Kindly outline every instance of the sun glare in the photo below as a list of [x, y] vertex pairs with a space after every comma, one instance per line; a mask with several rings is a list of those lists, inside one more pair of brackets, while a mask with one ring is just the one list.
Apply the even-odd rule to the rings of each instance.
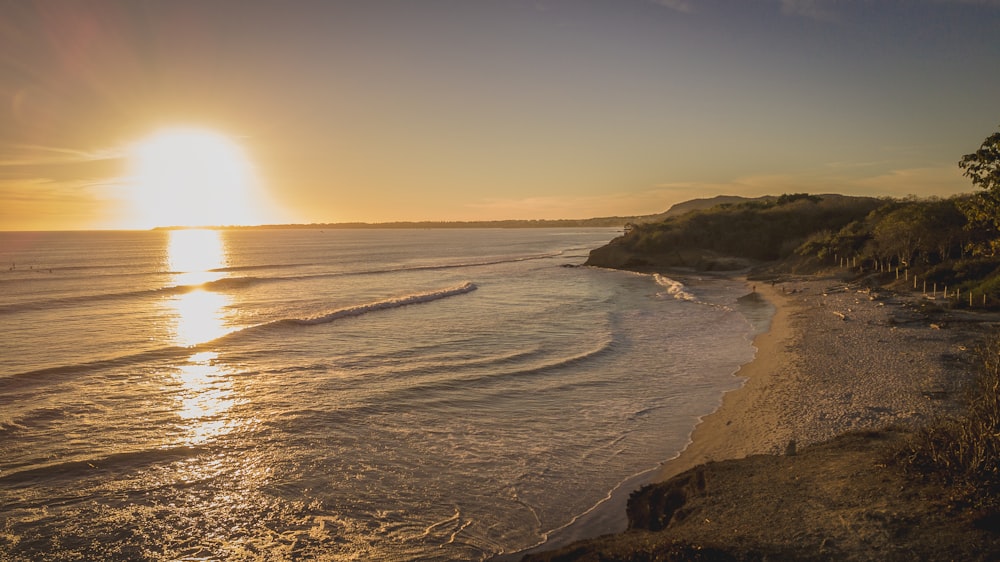
[[132, 225], [141, 228], [160, 226], [188, 226], [251, 225], [264, 222], [264, 204], [255, 173], [242, 148], [228, 137], [210, 130], [194, 128], [173, 128], [160, 131], [132, 146], [130, 153], [129, 186], [133, 208]]
[[165, 301], [175, 321], [175, 340], [179, 345], [192, 346], [219, 338], [230, 331], [225, 322], [225, 312], [231, 301], [226, 294], [214, 291], [202, 285], [222, 278], [226, 274], [217, 270], [225, 266], [225, 247], [219, 232], [210, 230], [177, 230], [169, 232], [169, 241], [167, 249], [167, 264], [174, 277], [174, 283], [178, 286], [190, 287], [189, 291], [172, 297]]
[[226, 253], [222, 238], [218, 231], [192, 229], [194, 230], [177, 230], [169, 232], [167, 254], [168, 266], [170, 271], [176, 275], [175, 282], [179, 285], [196, 285], [220, 279], [224, 274], [218, 270], [226, 265]]

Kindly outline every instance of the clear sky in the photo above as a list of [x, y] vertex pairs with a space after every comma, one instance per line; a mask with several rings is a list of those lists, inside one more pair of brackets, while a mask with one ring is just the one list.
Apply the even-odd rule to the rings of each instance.
[[799, 192], [905, 196], [948, 195], [973, 189], [955, 163], [1000, 126], [1000, 0], [454, 0], [258, 1], [130, 0], [121, 2], [12, 0], [0, 2], [0, 230], [138, 227], [176, 223], [301, 222], [569, 218], [657, 213], [682, 200], [725, 194], [750, 196]]

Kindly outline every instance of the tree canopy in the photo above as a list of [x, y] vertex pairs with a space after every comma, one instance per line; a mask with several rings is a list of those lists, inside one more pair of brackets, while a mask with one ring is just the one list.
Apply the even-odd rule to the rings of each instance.
[[964, 170], [963, 174], [972, 180], [973, 185], [983, 190], [978, 192], [962, 206], [971, 227], [985, 227], [991, 230], [990, 235], [983, 241], [973, 244], [970, 248], [975, 254], [995, 256], [1000, 249], [1000, 132], [996, 132], [985, 139], [977, 151], [963, 156], [958, 165]]

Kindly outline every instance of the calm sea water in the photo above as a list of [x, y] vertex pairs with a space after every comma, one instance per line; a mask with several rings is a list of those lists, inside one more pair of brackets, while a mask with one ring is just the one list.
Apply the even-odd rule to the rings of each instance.
[[601, 503], [619, 483], [677, 454], [699, 418], [716, 408], [723, 393], [740, 385], [733, 373], [753, 356], [753, 326], [737, 303], [747, 285], [719, 279], [678, 279], [580, 267], [588, 252], [617, 235], [609, 229], [481, 230], [341, 230], [0, 233], [0, 559], [23, 560], [481, 560], [531, 547]]

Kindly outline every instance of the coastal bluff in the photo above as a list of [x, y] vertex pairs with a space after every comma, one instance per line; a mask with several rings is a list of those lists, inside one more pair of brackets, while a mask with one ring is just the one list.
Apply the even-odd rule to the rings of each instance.
[[793, 194], [752, 199], [727, 199], [701, 200], [674, 206], [661, 221], [627, 224], [624, 234], [591, 251], [586, 265], [619, 269], [685, 268], [701, 271], [735, 271], [766, 263], [793, 258], [800, 247], [819, 233], [838, 231], [882, 206], [884, 202], [873, 198], [836, 195]]
[[741, 270], [754, 265], [753, 260], [724, 255], [701, 249], [673, 248], [666, 252], [652, 253], [636, 251], [629, 243], [628, 234], [614, 240], [608, 244], [591, 251], [584, 265], [614, 269], [641, 270], [663, 268], [688, 268], [700, 271], [718, 271], [723, 272]]

